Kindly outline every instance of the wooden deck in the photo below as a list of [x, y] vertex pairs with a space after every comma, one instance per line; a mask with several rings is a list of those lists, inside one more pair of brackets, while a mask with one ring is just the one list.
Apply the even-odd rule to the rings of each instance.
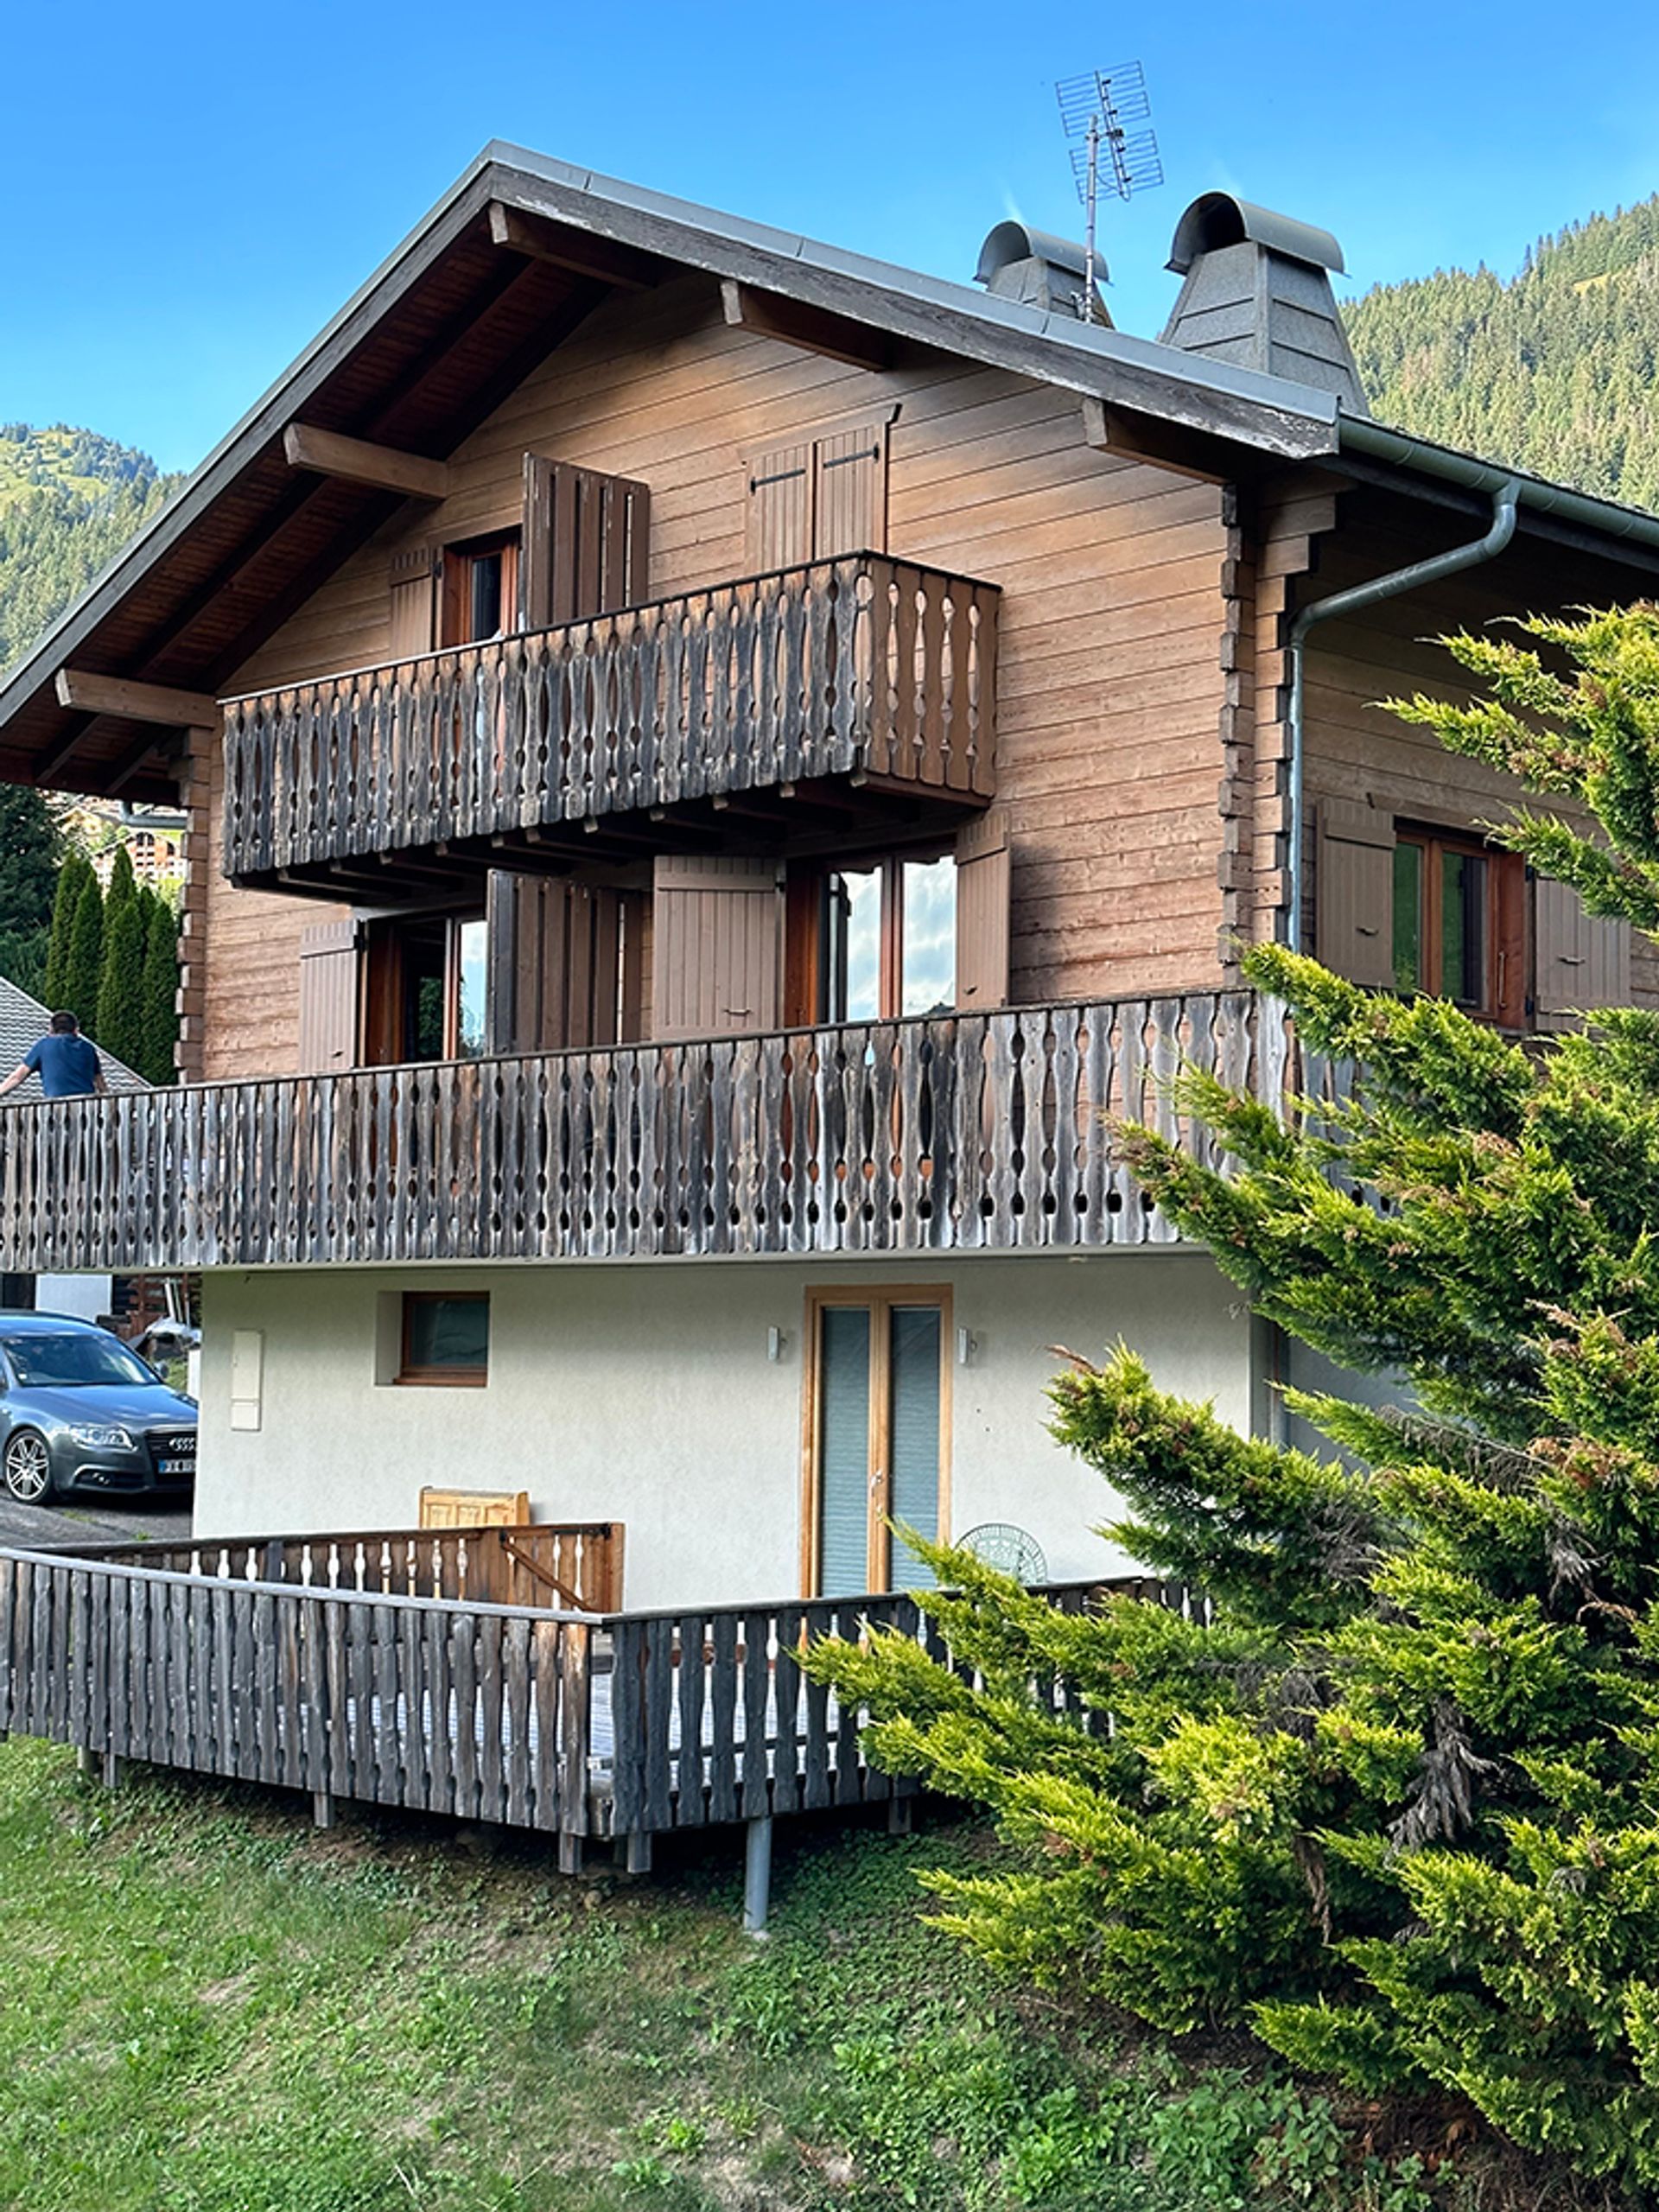
[[[344, 1801], [395, 1806], [535, 1831], [557, 1839], [563, 1864], [574, 1869], [586, 1841], [619, 1842], [635, 1867], [649, 1863], [649, 1837], [671, 1831], [887, 1802], [913, 1789], [870, 1764], [860, 1714], [803, 1675], [797, 1655], [813, 1640], [889, 1624], [942, 1650], [911, 1597], [889, 1593], [753, 1605], [594, 1613], [313, 1581], [250, 1579], [259, 1561], [284, 1559], [297, 1573], [311, 1561], [362, 1560], [364, 1538], [278, 1538], [192, 1548], [185, 1567], [131, 1565], [130, 1553], [0, 1551], [0, 1729], [74, 1745], [113, 1778], [126, 1758], [309, 1792], [320, 1820]], [[1185, 1594], [1150, 1580], [1045, 1586], [1053, 1604], [1077, 1611], [1107, 1588], [1180, 1605]], [[1055, 1687], [1056, 1705], [1096, 1726], [1072, 1692]]]
[[[546, 853], [550, 834], [567, 825], [586, 858], [603, 851], [616, 818], [763, 792], [804, 799], [802, 827], [816, 822], [806, 787], [827, 779], [978, 804], [995, 792], [995, 587], [877, 555], [858, 554], [718, 586], [606, 615], [261, 692], [225, 702], [225, 870], [235, 880], [384, 900], [397, 875], [378, 864], [405, 854], [475, 869], [501, 862], [501, 842]], [[367, 861], [372, 872], [355, 888], [349, 863]], [[656, 842], [674, 850], [675, 829], [661, 823]]]
[[1276, 1101], [1292, 1078], [1291, 1042], [1281, 1008], [1242, 992], [1034, 1007], [747, 1036], [185, 1087], [0, 1109], [0, 1267], [22, 1272], [461, 1260], [1092, 1249], [1170, 1242], [1174, 1233], [1111, 1153], [1102, 1116], [1116, 1113], [1159, 1123], [1215, 1158], [1207, 1133], [1179, 1128], [1161, 1085], [1183, 1058]]

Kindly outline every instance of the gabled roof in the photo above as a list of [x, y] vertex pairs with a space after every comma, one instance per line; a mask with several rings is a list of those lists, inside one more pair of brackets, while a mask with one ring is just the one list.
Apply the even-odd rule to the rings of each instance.
[[[53, 683], [61, 667], [214, 696], [264, 640], [403, 504], [399, 494], [294, 468], [283, 453], [283, 431], [295, 422], [441, 461], [618, 285], [647, 287], [681, 270], [699, 270], [849, 325], [1038, 378], [1123, 410], [1293, 460], [1335, 454], [1350, 429], [1331, 393], [982, 292], [696, 206], [499, 143], [491, 144], [178, 492], [0, 686], [0, 779], [165, 802], [176, 797], [163, 728], [60, 704]], [[1580, 522], [1629, 535], [1630, 510], [1571, 495]]]
[[[0, 976], [0, 1077], [10, 1072], [48, 1029], [50, 1018], [48, 1007], [8, 979]], [[106, 1082], [112, 1091], [149, 1089], [144, 1079], [99, 1046], [98, 1049]], [[37, 1101], [42, 1096], [38, 1077], [32, 1073], [0, 1106], [1, 1114], [8, 1103]]]

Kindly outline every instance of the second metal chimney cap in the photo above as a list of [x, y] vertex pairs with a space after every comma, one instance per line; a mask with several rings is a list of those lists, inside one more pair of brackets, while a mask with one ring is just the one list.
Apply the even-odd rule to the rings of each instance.
[[1345, 268], [1339, 243], [1332, 233], [1218, 191], [1200, 195], [1186, 209], [1177, 225], [1167, 268], [1184, 276], [1202, 254], [1249, 241], [1289, 258], [1343, 274]]

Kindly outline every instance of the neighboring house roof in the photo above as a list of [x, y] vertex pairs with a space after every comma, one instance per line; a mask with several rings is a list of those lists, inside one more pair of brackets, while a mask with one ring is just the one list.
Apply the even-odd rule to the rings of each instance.
[[[1362, 429], [1361, 467], [1440, 474], [1420, 440], [1381, 451], [1382, 429], [1344, 416], [1332, 393], [946, 282], [496, 143], [486, 149], [0, 689], [0, 776], [162, 802], [175, 794], [157, 728], [60, 705], [53, 682], [62, 666], [201, 694], [218, 695], [259, 645], [403, 504], [397, 493], [294, 469], [283, 454], [283, 430], [295, 421], [436, 459], [445, 458], [615, 286], [648, 286], [679, 269], [701, 270], [823, 315], [1037, 378], [1117, 408], [1292, 461], [1348, 452]], [[1546, 507], [1599, 541], [1643, 538], [1659, 526], [1635, 512], [1520, 476]], [[504, 212], [532, 236], [501, 235]]]
[[[0, 976], [0, 1077], [10, 1072], [49, 1028], [50, 1014], [44, 1005], [8, 979]], [[114, 1091], [150, 1089], [143, 1078], [99, 1046], [99, 1052], [107, 1085]], [[39, 1100], [42, 1096], [38, 1077], [31, 1073], [5, 1103]]]

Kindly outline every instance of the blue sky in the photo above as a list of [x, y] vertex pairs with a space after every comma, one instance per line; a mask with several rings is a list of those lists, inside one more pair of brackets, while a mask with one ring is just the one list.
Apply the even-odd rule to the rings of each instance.
[[500, 137], [944, 276], [969, 276], [983, 232], [1008, 212], [1048, 228], [1081, 232], [1052, 90], [1056, 77], [1130, 55], [1146, 64], [1168, 182], [1107, 219], [1112, 312], [1122, 327], [1155, 335], [1174, 288], [1162, 267], [1176, 216], [1195, 193], [1220, 186], [1336, 231], [1355, 287], [1483, 258], [1507, 273], [1538, 232], [1659, 189], [1659, 8], [1604, 0], [1589, 35], [1543, 0], [1397, 0], [1387, 9], [1195, 0], [1135, 10], [913, 0], [906, 8], [565, 4], [292, 4], [279, 12], [158, 0], [51, 7], [21, 0], [7, 19], [7, 124], [0, 150], [7, 244], [0, 276], [0, 419], [70, 420], [150, 450], [168, 467], [191, 466], [264, 388], [489, 137]]

